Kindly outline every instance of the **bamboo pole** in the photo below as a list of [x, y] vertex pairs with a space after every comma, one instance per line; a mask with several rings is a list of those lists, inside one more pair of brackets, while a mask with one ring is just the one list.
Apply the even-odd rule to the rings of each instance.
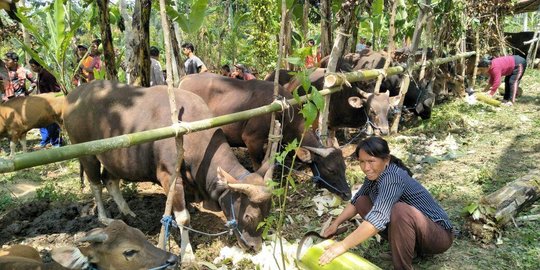
[[[113, 149], [129, 147], [135, 145], [168, 138], [189, 133], [216, 127], [239, 121], [245, 120], [268, 113], [283, 110], [282, 103], [277, 100], [268, 105], [240, 112], [235, 113], [192, 122], [184, 122], [175, 124], [171, 126], [129, 134], [67, 146], [16, 155], [10, 159], [0, 159], [0, 173], [10, 172], [45, 164], [52, 163], [88, 155], [96, 155]], [[377, 70], [369, 70], [338, 74], [334, 73], [328, 74], [325, 78], [325, 89], [318, 92], [324, 96], [341, 91], [341, 86], [345, 81], [354, 82], [373, 79], [377, 77], [380, 71], [390, 75], [398, 74], [405, 71], [404, 67], [399, 66], [390, 68], [385, 71]], [[456, 60], [463, 57], [469, 57], [475, 54], [475, 52], [468, 52], [449, 57], [428, 61], [427, 65], [431, 66], [433, 61], [438, 65]], [[292, 106], [297, 105], [298, 101], [293, 98], [286, 101], [286, 103]], [[307, 96], [300, 96], [300, 102], [303, 103], [307, 101]], [[420, 65], [415, 65], [410, 70], [418, 69]]]
[[[287, 17], [287, 13], [286, 0], [282, 0], [281, 5], [282, 14], [279, 41], [278, 56], [275, 75], [274, 82], [274, 86], [273, 91], [274, 97], [277, 97], [279, 93], [279, 71], [281, 67], [281, 63], [283, 54], [283, 50], [285, 27]], [[274, 125], [272, 124], [276, 119], [275, 113], [272, 113], [271, 118], [269, 134], [268, 133], [269, 138], [273, 136], [274, 132]], [[271, 153], [270, 146], [265, 154], [265, 159], [270, 158]], [[273, 167], [269, 169], [273, 172]]]
[[[355, 82], [368, 80], [377, 78], [380, 73], [385, 73], [388, 75], [394, 75], [402, 73], [406, 70], [410, 70], [410, 71], [419, 69], [423, 64], [414, 64], [411, 68], [407, 69], [402, 66], [397, 66], [391, 67], [385, 70], [381, 69], [364, 70], [345, 73], [328, 73], [325, 77], [325, 87], [335, 87], [340, 86], [346, 82]], [[466, 52], [454, 56], [432, 60], [426, 62], [425, 66], [429, 67], [446, 63], [457, 60], [457, 59], [466, 58], [475, 55], [475, 52]]]
[[[384, 66], [384, 69], [387, 69], [390, 65], [392, 61], [392, 55], [394, 51], [394, 44], [395, 26], [394, 28], [395, 23], [395, 19], [397, 7], [397, 1], [393, 0], [392, 1], [392, 6], [390, 22], [389, 33], [389, 45], [387, 51], [387, 55]], [[385, 75], [384, 74], [380, 74], [377, 79], [377, 81], [374, 89], [374, 93], [379, 93], [382, 82], [385, 77]]]
[[[160, 14], [165, 43], [165, 44], [167, 79], [166, 80], [171, 113], [171, 121], [173, 125], [178, 122], [177, 109], [173, 86], [174, 82], [173, 77], [173, 67], [172, 58], [175, 56], [172, 48], [172, 42], [170, 30], [169, 21], [167, 18], [165, 0], [160, 0]], [[165, 208], [163, 216], [164, 217], [170, 216], [172, 212], [173, 199], [175, 195], [175, 187], [179, 177], [182, 182], [180, 171], [184, 156], [183, 141], [183, 134], [177, 134], [175, 140], [177, 154], [177, 158], [175, 166], [175, 170], [171, 175]], [[158, 243], [162, 245], [162, 249], [166, 250], [166, 245], [167, 241], [165, 241], [166, 237], [166, 227], [170, 224], [162, 224]], [[186, 250], [182, 250], [182, 254], [184, 254]]]

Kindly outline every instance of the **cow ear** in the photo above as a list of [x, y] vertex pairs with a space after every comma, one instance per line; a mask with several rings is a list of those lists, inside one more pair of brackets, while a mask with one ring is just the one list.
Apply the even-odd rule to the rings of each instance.
[[359, 109], [363, 107], [363, 102], [361, 98], [359, 97], [349, 97], [348, 101], [349, 105], [355, 108]]
[[397, 95], [399, 96], [394, 96], [389, 98], [389, 103], [391, 107], [397, 107], [399, 104], [401, 97], [401, 95]]
[[311, 163], [312, 162], [311, 153], [308, 149], [301, 147], [300, 147], [296, 150], [296, 154], [299, 159], [303, 162], [307, 163]]
[[86, 269], [90, 263], [88, 257], [82, 254], [82, 253], [78, 248], [74, 247], [62, 247], [56, 248], [51, 250], [51, 255], [54, 261], [55, 261], [64, 267], [68, 269]]

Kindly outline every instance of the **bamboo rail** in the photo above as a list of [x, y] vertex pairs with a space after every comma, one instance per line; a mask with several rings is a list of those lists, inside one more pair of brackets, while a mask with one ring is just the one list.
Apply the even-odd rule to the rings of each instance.
[[[134, 133], [98, 140], [61, 147], [16, 155], [10, 159], [0, 159], [0, 173], [11, 172], [27, 168], [70, 159], [88, 155], [94, 155], [118, 148], [123, 148], [135, 145], [185, 134], [228, 124], [272, 112], [281, 111], [287, 106], [279, 101], [275, 101], [270, 104], [257, 108], [235, 113], [192, 122], [183, 122], [166, 127]], [[393, 75], [402, 73], [408, 69], [402, 66], [388, 68], [386, 71], [382, 69], [348, 72], [350, 73], [331, 73], [326, 76], [325, 81], [325, 89], [319, 91], [321, 95], [325, 96], [336, 92], [341, 91], [341, 85], [347, 81], [352, 82], [374, 79], [380, 74]], [[465, 57], [469, 57], [475, 54], [475, 52], [468, 52], [445, 58], [436, 59], [425, 63], [427, 67], [450, 62]], [[297, 100], [290, 99], [285, 102], [290, 105], [298, 105]], [[301, 96], [300, 102], [306, 102], [307, 96]], [[414, 65], [410, 70], [418, 69], [422, 65]]]

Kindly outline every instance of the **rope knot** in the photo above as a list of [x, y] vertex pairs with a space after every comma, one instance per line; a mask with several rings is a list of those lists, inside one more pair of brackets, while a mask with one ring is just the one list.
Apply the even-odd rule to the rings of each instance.
[[229, 230], [231, 236], [233, 234], [233, 230], [238, 229], [238, 223], [236, 219], [232, 219], [232, 220], [227, 221], [225, 225]]
[[173, 123], [171, 127], [173, 128], [175, 133], [175, 137], [178, 137], [180, 134], [182, 128], [184, 128], [188, 131], [185, 133], [188, 133], [192, 131], [183, 125], [182, 121], [178, 121], [178, 123]]
[[343, 82], [343, 84], [344, 84], [348, 87], [352, 87], [350, 82], [348, 81], [346, 76], [342, 73], [335, 73], [337, 77], [338, 76]]

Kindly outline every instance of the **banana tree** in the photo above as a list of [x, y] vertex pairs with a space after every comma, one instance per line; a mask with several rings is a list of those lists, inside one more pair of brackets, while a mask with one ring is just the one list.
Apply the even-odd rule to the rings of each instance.
[[73, 9], [73, 5], [69, 0], [64, 4], [62, 0], [55, 0], [52, 5], [45, 9], [32, 14], [21, 9], [18, 11], [18, 15], [23, 25], [32, 36], [36, 46], [32, 46], [17, 38], [12, 39], [12, 42], [25, 50], [28, 54], [56, 77], [61, 87], [62, 91], [66, 94], [70, 91], [72, 86], [71, 81], [78, 67], [70, 48], [71, 41], [76, 32], [85, 20], [85, 7], [78, 13]]

